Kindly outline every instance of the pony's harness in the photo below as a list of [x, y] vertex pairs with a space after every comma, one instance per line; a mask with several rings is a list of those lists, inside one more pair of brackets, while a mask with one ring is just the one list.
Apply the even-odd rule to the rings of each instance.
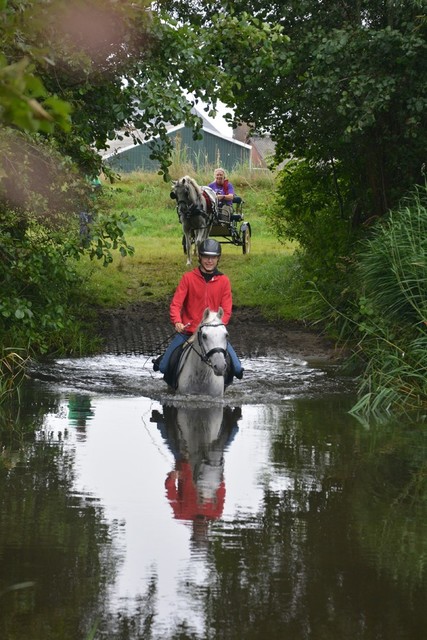
[[183, 199], [177, 200], [177, 210], [180, 221], [182, 222], [182, 217], [186, 218], [187, 220], [193, 217], [200, 216], [206, 220], [206, 225], [198, 228], [201, 229], [209, 227], [217, 215], [216, 207], [214, 202], [206, 191], [202, 189], [202, 195], [206, 203], [206, 212], [199, 204], [193, 203], [189, 204], [187, 199]]

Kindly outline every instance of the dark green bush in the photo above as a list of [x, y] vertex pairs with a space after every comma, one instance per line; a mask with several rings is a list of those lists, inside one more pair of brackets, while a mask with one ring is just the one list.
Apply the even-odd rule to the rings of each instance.
[[[352, 250], [358, 234], [352, 227], [348, 185], [344, 179], [337, 180], [334, 165], [316, 165], [307, 161], [294, 160], [288, 163], [279, 175], [276, 200], [269, 212], [272, 225], [280, 238], [296, 241], [298, 245], [297, 254], [302, 288], [306, 288], [306, 300], [305, 307], [307, 318], [312, 320], [329, 322], [331, 335], [339, 331], [334, 326], [337, 321], [334, 315], [340, 318], [347, 305], [347, 295], [348, 271], [352, 264]], [[328, 301], [333, 300], [337, 313], [333, 312]]]
[[[0, 278], [2, 282], [2, 293], [0, 301], [0, 330], [3, 345], [26, 349], [33, 354], [42, 354], [58, 348], [58, 335], [63, 334], [72, 336], [75, 319], [70, 312], [73, 291], [77, 290], [80, 284], [65, 244], [59, 241], [54, 232], [48, 230], [33, 220], [28, 219], [26, 232], [21, 237], [17, 237], [9, 230], [0, 227]], [[13, 219], [9, 213], [9, 220]]]

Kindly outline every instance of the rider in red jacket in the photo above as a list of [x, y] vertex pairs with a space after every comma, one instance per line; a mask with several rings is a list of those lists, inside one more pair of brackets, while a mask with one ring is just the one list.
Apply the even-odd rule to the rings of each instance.
[[215, 269], [208, 280], [204, 274], [199, 267], [184, 274], [174, 294], [170, 307], [170, 318], [173, 326], [184, 324], [186, 333], [192, 334], [200, 323], [205, 309], [208, 308], [215, 311], [221, 306], [224, 311], [222, 322], [227, 325], [231, 316], [232, 308], [232, 296], [229, 278], [224, 274]]
[[[163, 355], [159, 358], [153, 361], [155, 371], [159, 370], [164, 374], [167, 369], [171, 354], [180, 345], [196, 330], [201, 321], [206, 307], [217, 312], [220, 306], [225, 311], [222, 320], [226, 326], [231, 316], [232, 308], [232, 296], [229, 278], [218, 270], [218, 264], [221, 253], [221, 245], [215, 240], [208, 238], [199, 246], [199, 266], [190, 272], [185, 273], [181, 278], [170, 305], [170, 317], [176, 331], [177, 332]], [[233, 368], [233, 375], [240, 379], [243, 375], [243, 370], [239, 359], [232, 346], [228, 342], [227, 349]]]

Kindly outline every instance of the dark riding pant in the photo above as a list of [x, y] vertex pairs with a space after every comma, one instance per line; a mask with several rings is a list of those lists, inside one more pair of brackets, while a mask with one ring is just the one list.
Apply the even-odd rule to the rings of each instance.
[[164, 374], [167, 370], [170, 358], [174, 350], [182, 344], [189, 338], [191, 334], [181, 333], [176, 333], [174, 337], [168, 346], [159, 363], [159, 368], [160, 372]]

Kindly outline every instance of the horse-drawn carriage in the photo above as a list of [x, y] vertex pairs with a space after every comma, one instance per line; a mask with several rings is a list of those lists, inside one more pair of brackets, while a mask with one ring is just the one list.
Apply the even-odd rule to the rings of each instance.
[[235, 208], [230, 217], [222, 214], [218, 206], [215, 192], [207, 186], [200, 187], [192, 177], [186, 176], [173, 183], [173, 188], [170, 195], [177, 203], [178, 216], [183, 228], [183, 235], [182, 244], [187, 257], [187, 265], [191, 264], [191, 248], [197, 246], [209, 236], [213, 236], [220, 242], [242, 247], [243, 254], [249, 253], [251, 244], [251, 227], [249, 222], [244, 221], [243, 208], [243, 200], [239, 197], [234, 197], [233, 202]]
[[250, 223], [244, 220], [243, 207], [244, 202], [241, 197], [235, 196], [233, 200], [235, 207], [230, 220], [228, 215], [223, 216], [220, 209], [217, 219], [213, 224], [208, 235], [213, 236], [221, 243], [227, 243], [242, 247], [243, 254], [249, 253], [251, 245], [251, 228]]

